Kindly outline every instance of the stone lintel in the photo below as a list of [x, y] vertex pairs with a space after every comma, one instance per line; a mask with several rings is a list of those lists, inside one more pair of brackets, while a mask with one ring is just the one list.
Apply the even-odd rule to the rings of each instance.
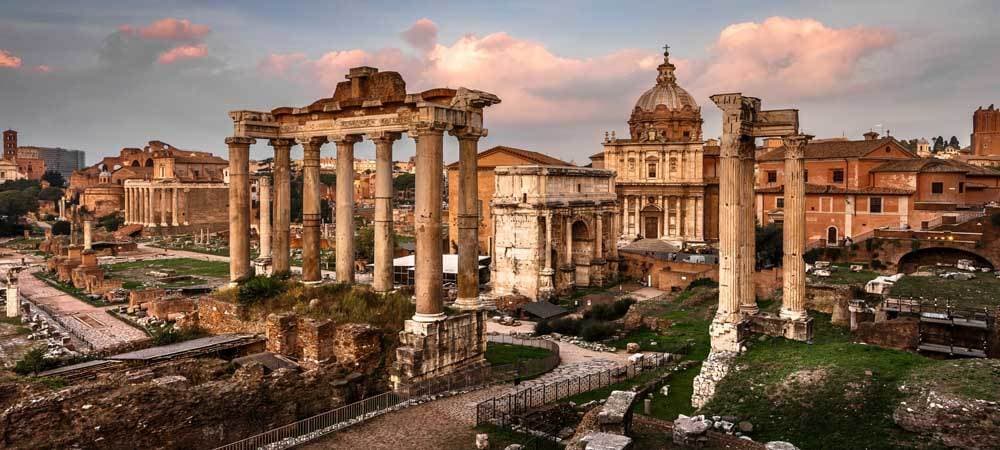
[[791, 319], [764, 313], [749, 317], [750, 328], [753, 333], [776, 337], [782, 337], [793, 340], [805, 342], [811, 342], [813, 331], [813, 320], [810, 316], [800, 319]]

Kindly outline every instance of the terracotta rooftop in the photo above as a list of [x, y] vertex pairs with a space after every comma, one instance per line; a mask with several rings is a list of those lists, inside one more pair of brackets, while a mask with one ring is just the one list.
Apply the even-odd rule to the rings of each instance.
[[915, 159], [886, 162], [872, 169], [871, 172], [908, 172], [931, 173], [966, 173], [972, 175], [1000, 176], [1000, 172], [993, 171], [989, 169], [950, 159], [924, 158]]
[[[883, 137], [885, 138], [870, 140], [857, 140], [853, 141], [843, 140], [830, 140], [818, 142], [810, 142], [805, 149], [805, 159], [834, 159], [857, 158], [862, 157], [881, 146], [891, 142], [895, 142], [894, 138], [890, 137]], [[780, 146], [760, 156], [757, 161], [775, 161], [784, 159], [784, 146]]]
[[[572, 164], [538, 152], [511, 147], [505, 146], [496, 146], [478, 154], [478, 159], [497, 153], [503, 152], [513, 154], [526, 160], [531, 164], [555, 166], [574, 166]], [[448, 164], [447, 168], [458, 168], [459, 161]], [[490, 166], [480, 165], [479, 167], [494, 167]]]
[[[854, 194], [877, 195], [905, 195], [914, 194], [914, 190], [883, 187], [873, 187], [843, 188], [834, 186], [810, 184], [806, 183], [806, 194]], [[756, 193], [784, 193], [783, 185], [764, 187], [755, 189]]]

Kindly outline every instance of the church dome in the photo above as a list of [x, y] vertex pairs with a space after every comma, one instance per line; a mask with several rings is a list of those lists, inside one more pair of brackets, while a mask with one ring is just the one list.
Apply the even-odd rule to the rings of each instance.
[[688, 106], [693, 109], [697, 109], [698, 105], [690, 94], [678, 85], [674, 74], [675, 66], [669, 62], [669, 54], [664, 52], [664, 63], [658, 66], [657, 84], [641, 95], [634, 107], [649, 112], [654, 111], [658, 105], [663, 105], [670, 110], [678, 110]]

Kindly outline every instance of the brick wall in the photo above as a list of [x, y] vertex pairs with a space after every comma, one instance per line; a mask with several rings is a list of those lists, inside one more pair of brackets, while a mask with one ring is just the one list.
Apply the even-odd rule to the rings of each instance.
[[250, 317], [245, 308], [239, 305], [215, 299], [209, 296], [198, 298], [198, 325], [208, 332], [214, 334], [238, 333], [259, 334], [266, 334], [266, 321]]

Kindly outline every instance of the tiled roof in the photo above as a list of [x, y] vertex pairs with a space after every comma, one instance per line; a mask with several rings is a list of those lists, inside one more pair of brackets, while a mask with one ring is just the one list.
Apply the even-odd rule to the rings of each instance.
[[[834, 140], [819, 142], [810, 142], [805, 149], [805, 159], [834, 159], [857, 158], [865, 155], [885, 144], [896, 141], [891, 137], [880, 138], [882, 139], [849, 141], [845, 140]], [[784, 146], [774, 149], [760, 156], [757, 161], [775, 161], [784, 159]]]
[[887, 162], [872, 169], [871, 172], [908, 172], [931, 173], [966, 173], [972, 175], [981, 175], [1000, 176], [1000, 173], [988, 169], [952, 159], [922, 158]]
[[[478, 158], [481, 159], [494, 153], [504, 152], [513, 154], [527, 160], [532, 164], [556, 166], [573, 166], [572, 164], [538, 152], [511, 147], [505, 146], [496, 146], [478, 154]], [[448, 164], [447, 168], [458, 168], [459, 161]]]
[[[806, 183], [806, 194], [854, 194], [877, 195], [909, 195], [914, 193], [914, 190], [884, 187], [842, 188], [835, 186], [810, 184]], [[756, 193], [784, 193], [783, 185], [772, 186], [755, 189]]]

